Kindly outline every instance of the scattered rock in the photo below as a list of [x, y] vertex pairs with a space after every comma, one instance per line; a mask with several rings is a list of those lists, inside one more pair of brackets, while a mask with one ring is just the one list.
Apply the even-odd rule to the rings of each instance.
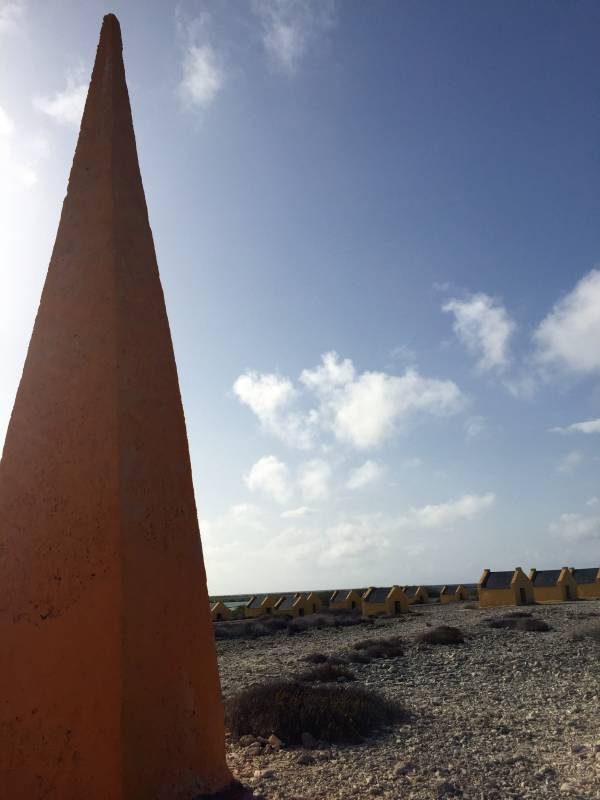
[[[597, 694], [600, 681], [598, 643], [589, 639], [574, 643], [568, 632], [596, 608], [600, 611], [600, 601], [587, 602], [536, 607], [535, 614], [553, 629], [531, 641], [533, 635], [504, 628], [492, 628], [483, 620], [504, 615], [505, 609], [466, 612], [458, 603], [452, 608], [424, 605], [418, 618], [379, 620], [370, 635], [385, 638], [401, 635], [405, 642], [403, 658], [353, 664], [357, 681], [408, 707], [410, 718], [355, 745], [326, 745], [307, 732], [302, 749], [290, 748], [284, 736], [282, 748], [271, 738], [259, 740], [256, 735], [232, 744], [227, 757], [237, 778], [260, 788], [255, 792], [271, 800], [464, 800], [600, 800], [600, 740], [598, 732]], [[308, 630], [302, 637], [266, 636], [254, 641], [217, 641], [224, 698], [249, 684], [294, 675], [305, 654], [320, 652], [331, 658], [353, 651], [353, 644], [365, 638], [364, 628]], [[413, 641], [428, 621], [463, 629], [466, 643], [456, 649], [422, 646]], [[274, 774], [262, 780], [252, 776], [268, 767]]]
[[268, 739], [268, 744], [272, 747], [274, 751], [280, 750], [283, 746], [283, 742], [273, 733]]
[[254, 779], [259, 781], [275, 777], [275, 772], [271, 769], [256, 769], [253, 775]]
[[307, 753], [300, 753], [296, 759], [296, 763], [303, 765], [308, 765], [316, 763], [316, 759], [311, 755]]

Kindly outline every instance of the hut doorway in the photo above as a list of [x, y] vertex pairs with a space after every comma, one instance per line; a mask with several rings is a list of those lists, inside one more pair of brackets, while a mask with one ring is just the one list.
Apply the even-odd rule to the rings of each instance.
[[401, 612], [401, 605], [400, 601], [395, 601], [394, 604], [394, 609], [396, 614], [402, 613]]
[[524, 588], [520, 586], [519, 590], [520, 600], [520, 604], [526, 604], [527, 602], [526, 592]]
[[304, 608], [299, 608], [299, 612], [298, 610], [299, 616], [304, 616]]
[[352, 600], [351, 603], [351, 609], [354, 610], [356, 609], [356, 601]]
[[567, 601], [571, 601], [572, 599], [571, 591], [571, 587], [567, 585], [566, 584], [564, 588], [565, 592], [565, 598]]

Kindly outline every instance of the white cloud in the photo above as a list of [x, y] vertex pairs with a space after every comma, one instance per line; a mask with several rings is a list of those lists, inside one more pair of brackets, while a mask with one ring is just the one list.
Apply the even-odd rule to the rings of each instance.
[[25, 3], [12, 0], [0, 0], [0, 34], [12, 33], [18, 30], [20, 23], [24, 16], [25, 10]]
[[285, 72], [291, 75], [295, 73], [302, 58], [317, 38], [332, 27], [336, 20], [336, 0], [254, 0], [252, 7], [261, 24], [263, 44], [272, 62]]
[[457, 336], [470, 352], [479, 357], [478, 368], [482, 371], [505, 368], [510, 362], [509, 346], [511, 337], [516, 329], [516, 325], [504, 307], [493, 298], [483, 293], [471, 296], [468, 300], [463, 301], [453, 298], [442, 307], [443, 312], [453, 313], [455, 318], [453, 328]]
[[303, 370], [300, 377], [302, 383], [317, 394], [328, 395], [336, 389], [352, 383], [355, 378], [355, 367], [350, 359], [340, 360], [336, 352], [331, 351], [322, 355], [321, 359], [322, 363], [313, 370]]
[[260, 374], [254, 371], [247, 371], [234, 382], [233, 390], [238, 399], [253, 411], [266, 431], [277, 436], [290, 445], [306, 450], [312, 444], [311, 419], [288, 408], [297, 395], [291, 381], [273, 374]]
[[287, 466], [273, 455], [261, 457], [254, 465], [244, 479], [250, 491], [259, 491], [265, 493], [279, 503], [285, 503], [290, 499], [291, 493], [289, 482], [289, 471]]
[[390, 524], [382, 515], [375, 514], [356, 517], [350, 520], [343, 521], [326, 529], [324, 541], [321, 545], [318, 557], [318, 563], [322, 565], [335, 564], [345, 560], [354, 560], [358, 559], [362, 562], [366, 558], [377, 559], [390, 544], [390, 536], [392, 532]]
[[575, 450], [567, 453], [557, 466], [557, 471], [566, 474], [571, 474], [580, 466], [584, 459], [583, 453]]
[[465, 430], [467, 440], [472, 440], [482, 436], [488, 431], [487, 421], [484, 416], [473, 416], [468, 419], [465, 424]]
[[30, 188], [36, 184], [38, 180], [37, 168], [40, 161], [47, 157], [49, 151], [47, 141], [42, 136], [23, 137], [18, 130], [13, 118], [0, 105], [0, 171], [2, 175], [2, 181], [0, 181], [0, 197], [10, 202], [12, 188], [16, 186]]
[[355, 490], [363, 488], [380, 480], [385, 472], [385, 468], [380, 464], [371, 460], [367, 460], [363, 465], [351, 471], [346, 487], [351, 490]]
[[407, 524], [416, 523], [419, 527], [430, 528], [447, 528], [460, 521], [468, 521], [477, 517], [486, 510], [493, 506], [496, 498], [494, 493], [488, 493], [481, 495], [467, 494], [453, 501], [435, 505], [431, 504], [420, 508], [412, 509], [407, 520]]
[[534, 334], [534, 341], [537, 348], [536, 358], [543, 364], [554, 365], [579, 373], [591, 373], [600, 371], [600, 282], [600, 270], [592, 270], [579, 281], [571, 292], [555, 304], [552, 310], [541, 323]]
[[411, 555], [420, 553], [426, 546], [421, 538], [417, 541], [413, 537], [425, 529], [433, 531], [449, 529], [459, 522], [466, 523], [478, 517], [494, 504], [495, 496], [490, 493], [483, 495], [466, 495], [456, 500], [438, 505], [428, 505], [397, 516], [375, 512], [343, 518], [336, 523], [323, 528], [299, 527], [287, 528], [270, 541], [268, 549], [276, 548], [282, 558], [298, 567], [298, 561], [310, 562], [313, 566], [349, 569], [353, 565], [361, 570], [364, 579], [364, 571], [368, 562], [381, 570], [382, 558], [387, 550], [393, 547]]
[[67, 77], [67, 84], [64, 90], [51, 95], [34, 97], [33, 104], [36, 109], [51, 117], [55, 122], [77, 128], [80, 126], [88, 90], [88, 81], [83, 78], [83, 70], [79, 69], [74, 73], [70, 73]]
[[187, 106], [205, 109], [212, 104], [216, 97], [225, 87], [225, 73], [221, 57], [210, 41], [209, 34], [210, 16], [206, 11], [192, 18], [186, 18], [179, 4], [175, 12], [176, 25], [182, 42], [182, 75], [178, 89], [181, 99]]
[[410, 369], [399, 377], [380, 372], [365, 372], [328, 401], [333, 414], [333, 428], [336, 438], [360, 449], [379, 446], [395, 433], [397, 428], [405, 423], [408, 417], [417, 412], [424, 412], [439, 416], [456, 413], [463, 406], [463, 397], [459, 389], [452, 381], [423, 378], [416, 370]]
[[286, 519], [297, 519], [302, 518], [312, 513], [315, 510], [307, 506], [302, 506], [297, 508], [288, 510], [281, 513], [281, 518]]
[[571, 541], [594, 540], [600, 540], [600, 516], [586, 516], [576, 513], [565, 513], [560, 516], [559, 520], [550, 524], [549, 529], [551, 533], [558, 535], [563, 539]]
[[183, 98], [190, 103], [203, 109], [209, 106], [224, 86], [225, 80], [224, 72], [221, 66], [216, 52], [210, 44], [190, 45], [184, 50], [182, 68], [183, 73], [180, 85], [180, 91]]
[[509, 378], [504, 378], [504, 386], [513, 397], [520, 399], [529, 399], [533, 397], [538, 387], [538, 377], [537, 373], [529, 368], [530, 371], [522, 367], [516, 374]]
[[590, 507], [596, 506], [600, 503], [600, 499], [596, 496], [593, 496], [586, 501], [586, 505]]
[[329, 484], [332, 470], [329, 464], [321, 459], [313, 459], [301, 465], [298, 474], [298, 481], [302, 492], [305, 498], [309, 500], [319, 500], [324, 498], [329, 494], [330, 488]]
[[574, 423], [565, 427], [557, 427], [550, 429], [552, 432], [565, 433], [578, 432], [586, 434], [593, 434], [600, 433], [600, 418], [596, 419]]
[[314, 369], [302, 371], [300, 381], [306, 394], [315, 396], [319, 405], [305, 412], [296, 411], [288, 407], [299, 397], [290, 380], [269, 374], [261, 374], [250, 371], [239, 377], [234, 384], [234, 392], [240, 401], [250, 407], [258, 417], [265, 429], [281, 438], [289, 444], [306, 449], [312, 445], [317, 431], [332, 433], [336, 439], [359, 449], [378, 447], [404, 427], [410, 419], [419, 414], [442, 416], [454, 414], [461, 410], [465, 402], [463, 394], [453, 381], [422, 377], [415, 368], [408, 369], [400, 376], [374, 371], [357, 374], [351, 359], [340, 359], [334, 351], [323, 354], [321, 364]]
[[304, 370], [300, 380], [319, 395], [321, 403], [319, 415], [322, 424], [332, 430], [336, 438], [359, 449], [364, 449], [378, 446], [393, 435], [413, 415], [420, 412], [440, 416], [456, 413], [464, 405], [464, 397], [453, 381], [424, 378], [413, 368], [407, 369], [402, 377], [381, 372], [367, 372], [357, 375], [350, 359], [340, 361], [335, 351], [323, 355], [321, 365], [314, 370]]

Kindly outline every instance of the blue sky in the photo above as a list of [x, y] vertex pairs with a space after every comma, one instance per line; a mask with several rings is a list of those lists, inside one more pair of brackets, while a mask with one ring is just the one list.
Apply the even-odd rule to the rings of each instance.
[[214, 593], [477, 579], [482, 569], [597, 564], [600, 550], [600, 281], [599, 171], [600, 8], [596, 2], [350, 2], [283, 0], [212, 2], [38, 2], [0, 2], [0, 440], [4, 436], [52, 247], [103, 13], [114, 11], [120, 19], [141, 166], [175, 346], [187, 421], [210, 592]]

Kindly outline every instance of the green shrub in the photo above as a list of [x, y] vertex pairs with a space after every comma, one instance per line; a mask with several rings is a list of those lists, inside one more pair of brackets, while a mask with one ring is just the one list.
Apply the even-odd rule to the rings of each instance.
[[286, 744], [299, 744], [303, 733], [309, 733], [315, 738], [329, 742], [357, 742], [382, 726], [405, 717], [404, 713], [398, 705], [389, 702], [379, 695], [360, 687], [335, 685], [311, 685], [294, 681], [280, 681], [251, 686], [242, 691], [230, 700], [226, 708], [227, 727], [236, 738], [246, 734], [268, 737], [273, 733]]

